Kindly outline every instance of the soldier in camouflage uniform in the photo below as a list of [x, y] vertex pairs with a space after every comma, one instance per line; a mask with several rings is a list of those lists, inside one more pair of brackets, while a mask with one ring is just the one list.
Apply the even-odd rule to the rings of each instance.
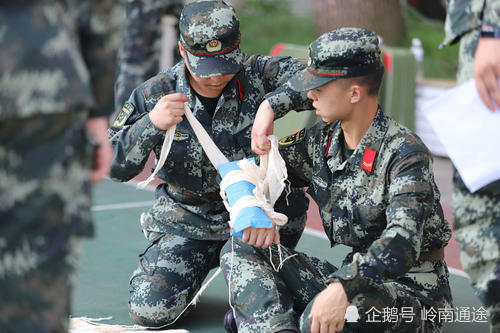
[[[229, 242], [221, 251], [221, 266], [231, 291], [231, 300], [235, 307], [238, 332], [307, 332], [395, 332], [439, 332], [442, 324], [436, 320], [421, 320], [421, 312], [451, 307], [451, 295], [448, 280], [448, 272], [443, 253], [451, 234], [440, 205], [440, 195], [433, 178], [430, 153], [421, 141], [410, 131], [385, 115], [377, 102], [377, 94], [383, 74], [377, 37], [369, 30], [357, 28], [343, 28], [322, 35], [311, 44], [308, 68], [288, 82], [288, 86], [298, 91], [306, 91], [323, 122], [280, 141], [280, 151], [286, 162], [292, 184], [309, 187], [308, 192], [318, 204], [325, 232], [332, 246], [343, 244], [352, 248], [339, 269], [328, 262], [288, 249], [283, 250], [283, 257], [297, 254], [286, 261], [278, 273], [271, 268], [269, 253], [235, 239], [233, 245]], [[406, 318], [382, 322], [381, 317], [386, 309], [408, 314]], [[358, 309], [359, 321], [343, 324], [348, 304]], [[279, 261], [278, 251], [273, 251], [273, 262]]]
[[[166, 129], [177, 124], [174, 140], [165, 164], [157, 176], [165, 181], [156, 188], [156, 203], [141, 219], [141, 225], [150, 245], [141, 256], [139, 265], [132, 275], [129, 307], [131, 316], [136, 323], [148, 326], [158, 326], [171, 322], [185, 307], [200, 288], [210, 269], [218, 266], [220, 250], [229, 236], [229, 216], [219, 194], [218, 173], [204, 152], [187, 120], [183, 117], [183, 105], [185, 101], [228, 160], [237, 160], [251, 156], [250, 133], [255, 113], [263, 100], [263, 107], [271, 107], [279, 117], [291, 109], [301, 110], [312, 107], [305, 93], [296, 93], [283, 84], [306, 65], [301, 61], [287, 57], [245, 56], [239, 49], [240, 38], [239, 23], [233, 8], [222, 1], [206, 1], [187, 4], [180, 17], [180, 37], [179, 48], [183, 60], [170, 69], [161, 72], [135, 89], [114, 122], [110, 134], [115, 151], [110, 177], [118, 181], [128, 181], [142, 171], [151, 151], [159, 156]], [[308, 201], [302, 189], [288, 198], [293, 204], [287, 212], [290, 220], [281, 233], [281, 241], [293, 249], [304, 228]]]
[[[470, 277], [474, 289], [481, 301], [488, 310], [491, 324], [491, 332], [500, 332], [500, 179], [472, 193], [466, 187], [455, 169], [453, 180], [454, 185], [453, 202], [454, 234], [460, 244], [462, 265]], [[481, 97], [486, 106], [493, 111], [493, 101], [500, 106], [500, 90], [496, 81], [500, 78], [500, 0], [474, 0], [464, 1], [450, 0], [448, 4], [447, 18], [445, 25], [446, 38], [443, 44], [455, 43], [460, 40], [459, 67], [456, 80], [460, 83], [475, 77], [477, 87]]]
[[[92, 236], [90, 185], [103, 179], [111, 163], [112, 149], [107, 137], [107, 120], [111, 104], [104, 106], [100, 97], [110, 97], [113, 77], [109, 81], [98, 69], [109, 65], [110, 32], [121, 30], [119, 14], [115, 19], [116, 12], [109, 12], [113, 1], [10, 1], [0, 4], [0, 332], [67, 332], [70, 309], [71, 276], [74, 270], [76, 244], [80, 238]], [[100, 146], [96, 149], [96, 139]], [[92, 166], [94, 154], [94, 171]]]
[[[119, 64], [117, 80], [115, 84], [115, 113], [119, 113], [124, 104], [127, 100], [134, 88], [138, 86], [149, 78], [158, 73], [161, 47], [161, 21], [163, 16], [169, 14], [178, 18], [183, 7], [183, 0], [129, 0], [125, 2], [126, 22], [124, 26], [123, 43], [119, 53]], [[174, 57], [176, 62], [181, 58], [176, 51]], [[178, 23], [176, 27], [178, 32]]]

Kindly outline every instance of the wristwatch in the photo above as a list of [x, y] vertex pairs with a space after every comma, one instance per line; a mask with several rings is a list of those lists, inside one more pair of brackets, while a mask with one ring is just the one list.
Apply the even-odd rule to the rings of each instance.
[[482, 38], [500, 38], [500, 28], [486, 25], [482, 25], [481, 27], [480, 36]]

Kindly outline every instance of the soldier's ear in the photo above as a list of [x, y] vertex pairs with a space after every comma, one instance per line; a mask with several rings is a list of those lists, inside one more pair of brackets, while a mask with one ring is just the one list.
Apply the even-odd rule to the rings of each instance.
[[181, 57], [185, 59], [186, 61], [186, 58], [184, 48], [182, 45], [182, 44], [179, 40], [178, 45], [178, 46]]
[[361, 86], [359, 84], [355, 83], [350, 86], [350, 102], [353, 104], [358, 103], [361, 99], [362, 93], [363, 95], [363, 90]]

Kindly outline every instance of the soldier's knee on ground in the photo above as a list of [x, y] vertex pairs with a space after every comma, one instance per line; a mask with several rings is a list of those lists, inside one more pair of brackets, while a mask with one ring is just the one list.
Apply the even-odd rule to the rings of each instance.
[[[174, 321], [189, 303], [190, 299], [188, 299], [189, 293], [187, 289], [180, 291], [176, 290], [168, 294], [164, 293], [160, 298], [149, 282], [144, 284], [144, 280], [132, 280], [131, 287], [129, 305], [129, 312], [130, 316], [135, 323], [142, 326], [153, 327], [159, 327], [170, 323]], [[189, 308], [183, 314], [188, 314]]]
[[[159, 252], [157, 244], [159, 240], [155, 240], [142, 255], [139, 263], [130, 280], [129, 313], [134, 322], [142, 326], [157, 327], [164, 325], [173, 321], [182, 311], [187, 305], [191, 286], [183, 279], [174, 279], [171, 272], [168, 272], [157, 266]], [[178, 281], [182, 281], [183, 285]]]

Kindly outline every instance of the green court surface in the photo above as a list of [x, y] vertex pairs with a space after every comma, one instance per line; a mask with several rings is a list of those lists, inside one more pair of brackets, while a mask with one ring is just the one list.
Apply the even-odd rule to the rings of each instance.
[[[94, 189], [94, 216], [96, 227], [96, 238], [84, 242], [73, 294], [73, 316], [97, 318], [112, 316], [111, 320], [106, 323], [129, 325], [134, 324], [129, 317], [127, 307], [129, 288], [129, 278], [138, 261], [138, 256], [145, 248], [146, 242], [139, 225], [140, 213], [149, 209], [154, 199], [153, 192], [149, 190], [139, 190], [130, 184], [121, 184], [106, 180]], [[223, 333], [223, 315], [228, 309], [228, 294], [222, 275], [219, 275], [200, 298], [200, 302], [191, 310], [190, 314], [171, 328], [182, 328], [194, 333]], [[463, 307], [462, 312], [466, 314], [462, 321], [447, 324], [443, 331], [452, 333], [471, 332], [488, 332], [488, 323], [471, 321], [480, 305], [465, 277], [451, 275], [451, 285], [456, 307]], [[314, 235], [318, 233], [307, 231], [298, 244], [298, 250], [329, 260], [338, 265], [348, 249], [347, 247], [337, 247], [330, 249], [328, 240]], [[466, 317], [469, 312], [471, 319]]]

